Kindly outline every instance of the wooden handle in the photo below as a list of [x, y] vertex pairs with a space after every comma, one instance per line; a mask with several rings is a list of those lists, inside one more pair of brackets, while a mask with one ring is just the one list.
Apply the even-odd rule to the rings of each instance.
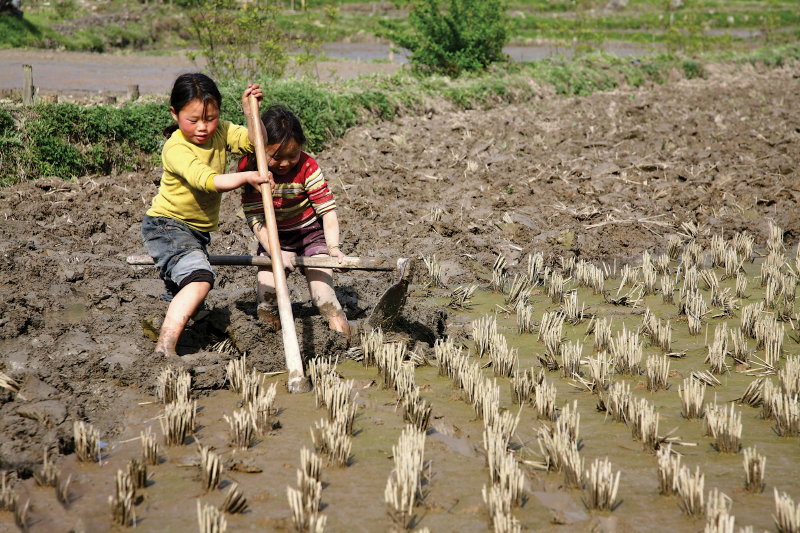
[[[294, 256], [289, 263], [295, 267], [325, 268], [347, 270], [382, 271], [393, 271], [399, 269], [399, 265], [406, 258], [399, 258], [399, 260], [368, 257], [347, 256], [340, 262], [336, 257], [314, 257]], [[240, 255], [216, 255], [210, 254], [208, 258], [211, 265], [228, 266], [246, 266], [273, 267], [271, 258], [264, 256]], [[126, 258], [127, 265], [154, 265], [154, 259], [148, 255], [133, 255]]]
[[[297, 388], [296, 383], [305, 379], [301, 357], [282, 259], [271, 190], [268, 184], [262, 184], [261, 189], [270, 255], [272, 260], [277, 300], [286, 362], [289, 378], [288, 387], [290, 391]], [[266, 142], [263, 136], [258, 102], [255, 96], [251, 94], [248, 99], [251, 124], [255, 131], [255, 151], [258, 171], [261, 177], [267, 178], [268, 173], [268, 162], [265, 149]]]

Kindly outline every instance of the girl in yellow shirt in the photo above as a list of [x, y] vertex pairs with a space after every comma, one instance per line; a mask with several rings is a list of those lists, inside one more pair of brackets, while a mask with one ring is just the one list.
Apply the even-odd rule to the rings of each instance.
[[257, 171], [225, 173], [227, 150], [237, 154], [254, 152], [252, 129], [263, 125], [251, 124], [250, 114], [246, 111], [251, 93], [260, 101], [263, 94], [258, 84], [249, 84], [242, 94], [242, 103], [248, 123], [247, 128], [220, 120], [221, 95], [214, 81], [204, 74], [194, 73], [178, 76], [170, 95], [170, 112], [176, 124], [162, 151], [163, 172], [159, 189], [142, 223], [142, 237], [149, 254], [153, 257], [167, 289], [167, 298], [170, 303], [161, 328], [155, 352], [174, 357], [179, 337], [189, 320], [198, 309], [214, 284], [214, 274], [208, 259], [207, 246], [210, 241], [210, 232], [218, 229], [221, 194], [248, 184], [257, 188], [263, 183], [272, 183], [271, 176], [262, 179]]

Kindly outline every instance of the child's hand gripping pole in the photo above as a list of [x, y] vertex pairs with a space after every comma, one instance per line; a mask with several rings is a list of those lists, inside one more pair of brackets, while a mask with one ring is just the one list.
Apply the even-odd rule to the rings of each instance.
[[[311, 391], [311, 382], [304, 374], [300, 350], [297, 338], [285, 274], [283, 265], [271, 190], [269, 184], [262, 184], [261, 188], [265, 219], [268, 236], [269, 251], [272, 261], [272, 268], [275, 284], [286, 364], [288, 372], [288, 378], [287, 387], [290, 393], [299, 393]], [[248, 99], [251, 122], [255, 129], [255, 151], [258, 171], [262, 177], [266, 177], [268, 172], [268, 162], [265, 149], [266, 144], [262, 132], [258, 101], [255, 96], [250, 95]]]

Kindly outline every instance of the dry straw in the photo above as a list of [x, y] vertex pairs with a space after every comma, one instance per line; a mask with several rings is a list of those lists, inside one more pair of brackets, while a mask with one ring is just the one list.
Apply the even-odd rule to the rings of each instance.
[[614, 359], [616, 369], [618, 373], [625, 374], [638, 375], [641, 361], [643, 354], [643, 347], [637, 331], [633, 330], [628, 330], [624, 324], [622, 330], [618, 332], [616, 337], [611, 340], [611, 353]]
[[478, 357], [482, 357], [488, 352], [492, 338], [497, 334], [497, 326], [495, 317], [489, 315], [485, 315], [471, 323], [472, 336], [477, 348]]
[[774, 431], [780, 436], [796, 436], [800, 435], [800, 398], [797, 396], [790, 396], [779, 391], [772, 397], [772, 414], [775, 420]]
[[560, 303], [564, 300], [566, 281], [560, 273], [556, 272], [552, 272], [546, 282], [547, 295], [550, 297], [552, 302], [556, 304]]
[[737, 401], [741, 404], [748, 405], [752, 407], [759, 407], [762, 403], [764, 382], [765, 378], [760, 377], [755, 379], [750, 383], [741, 397]]
[[699, 467], [697, 467], [693, 476], [687, 466], [681, 466], [678, 478], [678, 484], [679, 506], [684, 513], [690, 516], [698, 516], [704, 512], [704, 475], [700, 473]]
[[322, 488], [320, 482], [315, 482], [304, 485], [304, 489], [295, 489], [291, 487], [287, 487], [287, 497], [292, 515], [292, 522], [295, 529], [298, 533], [304, 533], [323, 532], [327, 517], [319, 514], [319, 509]]
[[14, 395], [18, 395], [20, 391], [21, 387], [19, 383], [15, 380], [6, 374], [0, 371], [0, 387], [9, 391]]
[[501, 253], [495, 260], [492, 271], [492, 278], [491, 285], [492, 289], [498, 292], [502, 292], [506, 282], [508, 274], [507, 273], [507, 260]]
[[708, 498], [706, 502], [706, 521], [707, 527], [717, 528], [721, 525], [727, 525], [728, 522], [733, 523], [733, 518], [730, 514], [732, 503], [731, 498], [716, 488], [709, 490]]
[[612, 337], [610, 322], [611, 321], [604, 318], [598, 319], [597, 317], [593, 317], [587, 328], [586, 335], [594, 333], [594, 348], [596, 352], [606, 351], [610, 349]]
[[756, 447], [749, 447], [744, 449], [743, 454], [743, 463], [745, 474], [745, 488], [748, 492], [755, 493], [759, 493], [763, 492], [765, 485], [764, 481], [765, 473], [766, 457], [758, 453]]
[[498, 333], [493, 338], [489, 351], [489, 358], [491, 362], [495, 376], [502, 377], [511, 377], [518, 363], [518, 348], [508, 348], [506, 337]]
[[30, 507], [30, 500], [27, 500], [25, 504], [23, 505], [16, 504], [13, 511], [15, 524], [19, 530], [24, 532], [28, 530], [29, 522], [29, 518], [28, 514]]
[[754, 237], [748, 233], [744, 232], [741, 233], [737, 232], [732, 239], [732, 244], [736, 251], [739, 257], [741, 257], [743, 261], [749, 261], [752, 255], [754, 243]]
[[517, 306], [517, 331], [519, 334], [532, 333], [536, 325], [534, 321], [533, 314], [534, 309], [532, 305], [525, 304]]
[[539, 419], [554, 420], [556, 410], [555, 406], [556, 394], [556, 390], [555, 386], [544, 380], [540, 385], [536, 387], [534, 395], [534, 405]]
[[670, 369], [670, 361], [666, 355], [657, 356], [653, 355], [646, 360], [645, 371], [647, 383], [647, 389], [654, 392], [663, 389], [668, 389], [669, 385], [668, 380]]
[[378, 357], [382, 351], [384, 342], [384, 336], [381, 328], [377, 328], [361, 334], [361, 347], [364, 355], [363, 360], [364, 366], [376, 366]]
[[719, 375], [727, 372], [728, 368], [725, 360], [728, 349], [728, 332], [726, 323], [722, 322], [715, 329], [713, 342], [709, 345], [707, 355], [704, 362], [709, 364], [711, 373]]
[[538, 252], [532, 255], [528, 253], [527, 258], [527, 268], [526, 273], [528, 278], [534, 286], [542, 283], [544, 277], [544, 257], [542, 252]]
[[587, 385], [591, 391], [597, 393], [607, 389], [610, 383], [611, 377], [612, 360], [606, 351], [600, 351], [596, 357], [587, 359], [588, 367], [588, 375], [590, 380]]
[[407, 528], [411, 522], [414, 515], [414, 508], [424, 497], [422, 489], [424, 458], [425, 433], [412, 426], [406, 426], [399, 438], [397, 444], [393, 446], [394, 467], [388, 479], [384, 493], [384, 498], [387, 505], [387, 513], [394, 524], [402, 528]]
[[613, 473], [611, 464], [607, 458], [602, 459], [596, 458], [590, 466], [585, 476], [586, 484], [584, 501], [589, 509], [608, 510], [612, 510], [616, 507], [619, 484], [620, 472]]
[[129, 474], [122, 470], [118, 470], [116, 475], [115, 492], [108, 500], [112, 516], [112, 523], [126, 527], [136, 520], [133, 505], [135, 494], [135, 489], [134, 484]]
[[472, 297], [479, 286], [476, 282], [468, 285], [458, 285], [450, 294], [450, 301], [448, 306], [455, 309], [464, 310], [472, 307], [471, 301]]
[[557, 370], [559, 367], [559, 361], [561, 353], [563, 329], [565, 318], [563, 312], [558, 311], [554, 312], [545, 312], [542, 319], [538, 336], [538, 339], [543, 341], [545, 348], [545, 353], [538, 356], [542, 364], [549, 370]]
[[775, 513], [773, 517], [778, 533], [797, 533], [800, 529], [800, 507], [786, 492], [782, 492], [779, 496], [777, 488], [774, 488]]
[[431, 287], [445, 287], [442, 277], [442, 269], [441, 265], [437, 259], [435, 254], [428, 256], [422, 258], [426, 268], [428, 275], [428, 281], [426, 286]]
[[787, 356], [784, 368], [778, 371], [778, 378], [780, 387], [783, 393], [788, 396], [797, 396], [800, 392], [800, 357], [795, 355], [796, 356]]
[[315, 446], [315, 450], [327, 459], [328, 464], [339, 466], [346, 466], [348, 463], [352, 446], [352, 440], [350, 435], [346, 432], [345, 421], [341, 420], [330, 421], [326, 420], [317, 421], [311, 431], [312, 440]]
[[658, 428], [660, 415], [655, 412], [655, 407], [644, 399], [632, 400], [630, 411], [631, 430], [633, 438], [642, 442], [647, 449], [653, 450], [657, 450], [660, 440], [658, 436]]
[[730, 329], [731, 347], [730, 355], [737, 364], [747, 364], [750, 358], [750, 351], [744, 333], [739, 329]]
[[509, 307], [514, 308], [528, 303], [533, 287], [529, 279], [524, 275], [514, 275], [513, 279], [508, 284], [508, 292], [505, 298], [505, 302]]
[[269, 387], [260, 389], [262, 390], [247, 407], [250, 413], [256, 433], [262, 436], [266, 435], [272, 430], [276, 423], [275, 419], [276, 411], [274, 407], [274, 402], [277, 392], [277, 386], [273, 382]]
[[425, 400], [420, 398], [418, 390], [415, 388], [411, 394], [403, 398], [402, 401], [404, 412], [404, 420], [408, 422], [421, 431], [426, 431], [429, 426], [432, 409], [431, 405]]
[[145, 431], [140, 432], [140, 439], [142, 447], [142, 459], [145, 464], [154, 465], [159, 465], [159, 451], [156, 439], [152, 432], [149, 425]]
[[237, 483], [233, 483], [231, 486], [219, 508], [220, 511], [229, 514], [237, 514], [245, 512], [248, 508], [248, 503]]
[[170, 366], [166, 366], [161, 372], [157, 378], [156, 388], [157, 396], [164, 404], [168, 404], [178, 402], [188, 402], [191, 388], [191, 377], [187, 371], [183, 370], [175, 370]]
[[573, 290], [565, 294], [564, 300], [562, 306], [562, 312], [564, 313], [565, 321], [573, 325], [579, 324], [585, 315], [585, 304], [580, 304], [579, 306], [577, 291]]
[[613, 383], [609, 386], [608, 390], [601, 394], [598, 403], [598, 409], [607, 413], [614, 421], [627, 423], [631, 415], [631, 406], [633, 400], [629, 383], [618, 381]]
[[514, 404], [524, 405], [530, 403], [535, 392], [536, 387], [544, 380], [544, 372], [543, 368], [537, 375], [533, 368], [527, 368], [521, 372], [519, 370], [515, 371], [510, 382], [512, 395], [512, 400]]
[[73, 431], [75, 446], [75, 453], [79, 460], [83, 462], [100, 462], [99, 432], [91, 424], [76, 421], [73, 425]]
[[688, 419], [695, 419], [702, 418], [705, 412], [703, 405], [706, 386], [703, 382], [694, 379], [690, 377], [683, 380], [682, 384], [678, 389], [678, 393], [680, 397], [682, 405], [682, 415]]
[[0, 510], [5, 510], [15, 512], [18, 505], [18, 496], [11, 485], [12, 475], [4, 471], [0, 473]]
[[36, 484], [40, 486], [47, 486], [54, 487], [57, 485], [59, 474], [59, 470], [54, 463], [50, 461], [48, 450], [45, 448], [43, 455], [43, 461], [41, 469], [33, 473]]
[[668, 236], [667, 243], [667, 253], [668, 257], [672, 260], [677, 260], [680, 255], [683, 243], [681, 238], [677, 235], [672, 235]]
[[165, 405], [164, 414], [159, 420], [166, 445], [169, 446], [182, 445], [187, 437], [194, 429], [194, 425], [196, 410], [196, 402], [176, 402]]
[[571, 378], [575, 376], [580, 376], [581, 372], [580, 368], [583, 348], [583, 344], [579, 341], [575, 341], [574, 343], [563, 343], [561, 349], [561, 361], [562, 375], [567, 378]]
[[145, 488], [147, 483], [147, 464], [135, 458], [133, 458], [127, 463], [128, 473], [134, 485], [135, 489]]
[[711, 435], [716, 441], [716, 449], [721, 452], [726, 453], [738, 453], [740, 449], [741, 434], [742, 432], [741, 413], [735, 411], [735, 405], [731, 403], [725, 408], [719, 408], [707, 409], [706, 414], [706, 423]]
[[200, 533], [224, 533], [227, 528], [227, 523], [223, 514], [216, 508], [208, 504], [202, 504], [198, 499], [197, 501], [197, 512], [199, 529]]
[[226, 369], [226, 380], [231, 391], [237, 394], [241, 394], [243, 389], [243, 384], [245, 376], [247, 373], [246, 354], [241, 357], [242, 358], [229, 360]]
[[748, 284], [748, 279], [746, 274], [742, 272], [738, 272], [736, 276], [736, 280], [735, 293], [736, 297], [741, 298], [746, 298], [745, 294], [747, 290]]
[[677, 453], [673, 453], [671, 443], [660, 447], [657, 452], [658, 468], [659, 490], [660, 494], [667, 496], [678, 493], [679, 476], [681, 465], [681, 456]]
[[66, 478], [68, 479], [62, 481], [59, 477], [54, 488], [55, 488], [56, 499], [66, 508], [71, 502], [70, 490], [71, 480], [71, 475]]
[[233, 416], [223, 415], [223, 419], [228, 423], [229, 427], [231, 445], [241, 450], [249, 448], [255, 432], [254, 423], [250, 411], [246, 409], [241, 409], [233, 412]]
[[206, 492], [219, 488], [221, 479], [222, 469], [222, 464], [219, 456], [206, 446], [198, 446], [200, 454], [200, 470], [203, 487]]

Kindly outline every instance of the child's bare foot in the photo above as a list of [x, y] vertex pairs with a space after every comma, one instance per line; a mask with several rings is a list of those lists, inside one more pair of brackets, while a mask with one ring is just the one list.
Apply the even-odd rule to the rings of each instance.
[[270, 331], [277, 332], [281, 330], [281, 324], [279, 315], [276, 309], [263, 303], [257, 305], [257, 315], [259, 319]]
[[343, 312], [339, 311], [338, 313], [332, 316], [328, 319], [330, 329], [341, 333], [345, 335], [350, 342], [351, 336], [351, 328], [346, 316]]
[[158, 347], [156, 347], [154, 351], [154, 355], [169, 358], [173, 357], [177, 357], [177, 352], [173, 349]]

